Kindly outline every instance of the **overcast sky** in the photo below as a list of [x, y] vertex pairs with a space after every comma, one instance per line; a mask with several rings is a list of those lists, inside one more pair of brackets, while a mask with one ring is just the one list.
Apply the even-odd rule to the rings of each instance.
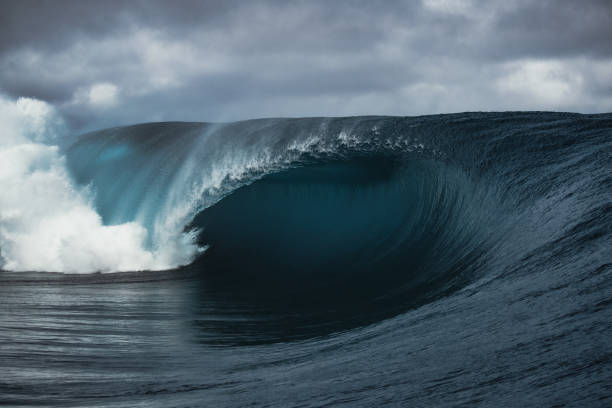
[[13, 98], [24, 96], [45, 100], [56, 107], [76, 131], [137, 122], [169, 120], [223, 121], [261, 117], [298, 116], [337, 116], [370, 114], [411, 115], [482, 110], [547, 110], [589, 112], [612, 112], [612, 1], [543, 0], [521, 1], [420, 0], [410, 1], [227, 1], [172, 1], [0, 0], [0, 92]]

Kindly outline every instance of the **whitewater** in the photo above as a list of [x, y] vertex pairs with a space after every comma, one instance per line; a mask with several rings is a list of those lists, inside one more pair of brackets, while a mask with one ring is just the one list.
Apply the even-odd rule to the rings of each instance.
[[191, 260], [196, 250], [188, 244], [189, 237], [167, 237], [163, 249], [151, 250], [145, 246], [148, 231], [136, 221], [113, 225], [104, 225], [92, 202], [93, 193], [85, 187], [76, 186], [68, 172], [63, 154], [55, 143], [65, 130], [62, 121], [49, 105], [41, 101], [23, 97], [15, 102], [0, 99], [0, 120], [3, 124], [0, 142], [0, 189], [3, 193], [0, 198], [0, 256], [2, 269], [18, 271], [50, 271], [76, 273], [165, 269]]

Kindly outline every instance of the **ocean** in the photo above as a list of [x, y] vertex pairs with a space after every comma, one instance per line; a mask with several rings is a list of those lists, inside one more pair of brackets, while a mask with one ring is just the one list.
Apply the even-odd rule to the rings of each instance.
[[376, 406], [609, 407], [612, 403], [612, 114], [504, 112], [401, 117], [370, 116], [339, 118], [261, 119], [229, 123], [160, 122], [113, 128], [88, 133], [61, 147], [32, 142], [3, 147], [5, 199], [0, 199], [0, 401], [2, 407], [273, 407]]

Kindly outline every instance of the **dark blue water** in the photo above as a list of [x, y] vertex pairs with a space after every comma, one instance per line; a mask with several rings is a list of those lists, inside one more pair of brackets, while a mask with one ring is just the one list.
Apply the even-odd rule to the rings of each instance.
[[520, 113], [473, 113], [412, 118], [386, 117], [271, 119], [222, 124], [160, 123], [110, 129], [85, 135], [65, 152], [74, 180], [95, 191], [95, 206], [107, 225], [136, 220], [149, 230], [148, 245], [157, 251], [176, 233], [188, 232], [204, 250], [189, 263], [172, 270], [73, 275], [48, 272], [0, 272], [0, 406], [184, 407], [285, 406], [611, 406], [612, 396], [612, 114]]

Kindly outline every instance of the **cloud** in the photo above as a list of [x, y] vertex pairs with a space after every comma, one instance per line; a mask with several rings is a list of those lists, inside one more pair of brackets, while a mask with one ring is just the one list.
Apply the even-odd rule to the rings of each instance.
[[475, 6], [471, 0], [423, 0], [423, 4], [425, 8], [432, 10], [434, 12], [440, 12], [445, 13], [465, 15], [467, 16], [471, 15], [474, 11]]
[[571, 100], [582, 89], [583, 79], [581, 73], [558, 61], [526, 61], [509, 63], [507, 67], [508, 73], [500, 78], [496, 83], [502, 93], [519, 96], [529, 101], [528, 106], [545, 105], [555, 107], [564, 105], [564, 101]]
[[118, 87], [110, 83], [98, 83], [90, 87], [88, 94], [88, 98], [89, 104], [95, 107], [103, 108], [107, 108], [116, 105], [118, 101]]
[[266, 116], [389, 114], [408, 115], [473, 110], [571, 110], [591, 113], [612, 110], [612, 88], [608, 85], [612, 63], [612, 14], [609, 2], [595, 0], [578, 3], [567, 0], [554, 1], [478, 2], [467, 0], [425, 0], [421, 2], [348, 0], [335, 2], [227, 1], [182, 1], [180, 7], [164, 1], [104, 2], [85, 1], [37, 2], [26, 0], [9, 4], [0, 19], [0, 85], [0, 91], [14, 97], [33, 97], [47, 101], [63, 114], [74, 128], [83, 129], [154, 120], [232, 120]]

